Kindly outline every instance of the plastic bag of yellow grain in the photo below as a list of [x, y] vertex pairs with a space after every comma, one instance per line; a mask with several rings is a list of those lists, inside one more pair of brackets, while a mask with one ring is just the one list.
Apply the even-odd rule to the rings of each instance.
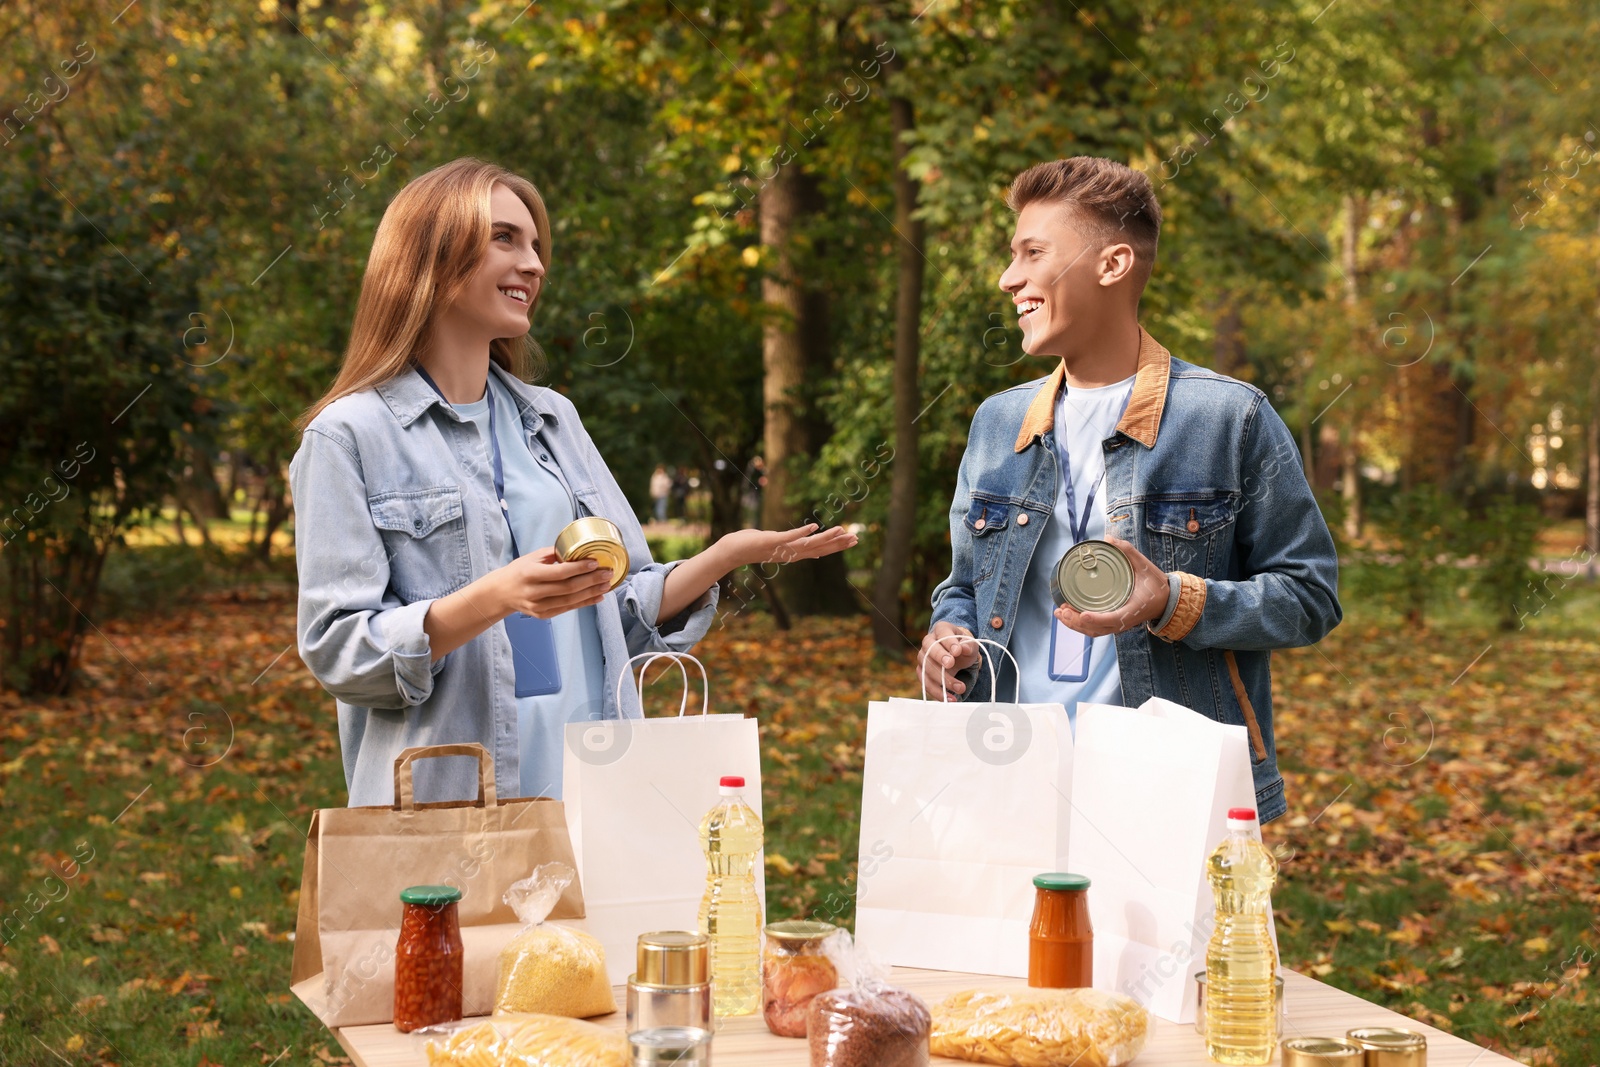
[[498, 1016], [459, 1028], [443, 1041], [429, 1041], [426, 1050], [430, 1067], [628, 1067], [629, 1054], [627, 1040], [619, 1033], [570, 1018], [541, 1014]]
[[1030, 989], [1007, 992], [968, 991], [950, 996], [933, 1009], [930, 1047], [933, 1055], [1012, 1067], [1117, 1067], [1132, 1060], [1144, 1047], [1149, 1026], [1148, 1012], [1132, 998], [1091, 989]]
[[505, 901], [527, 926], [503, 949], [500, 956], [495, 1013], [526, 1012], [580, 1018], [614, 1012], [617, 1006], [608, 979], [602, 945], [587, 933], [543, 922], [576, 872], [564, 863], [549, 863], [536, 868], [529, 878], [514, 883], [505, 895]]

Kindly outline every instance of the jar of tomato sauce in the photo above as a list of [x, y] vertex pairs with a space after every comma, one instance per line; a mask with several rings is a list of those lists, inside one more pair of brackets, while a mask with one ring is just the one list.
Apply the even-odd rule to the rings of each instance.
[[1093, 936], [1086, 896], [1090, 879], [1081, 875], [1057, 872], [1037, 875], [1033, 880], [1036, 890], [1035, 906], [1030, 927], [1029, 986], [1039, 988], [1087, 988], [1092, 986], [1093, 962]]
[[463, 946], [459, 925], [458, 906], [462, 891], [450, 886], [426, 885], [406, 888], [400, 895], [403, 911], [396, 952], [394, 1025], [403, 1032], [462, 1018]]

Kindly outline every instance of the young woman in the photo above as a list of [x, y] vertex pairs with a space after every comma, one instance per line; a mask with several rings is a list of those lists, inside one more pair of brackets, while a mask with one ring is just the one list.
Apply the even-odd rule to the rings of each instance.
[[[386, 209], [370, 253], [344, 362], [329, 392], [304, 416], [302, 443], [289, 468], [296, 511], [299, 655], [335, 701], [350, 805], [392, 804], [394, 759], [409, 746], [478, 741], [494, 755], [499, 796], [560, 795], [564, 726], [585, 719], [639, 717], [636, 699], [625, 704], [616, 682], [626, 659], [642, 651], [687, 651], [710, 628], [719, 580], [741, 565], [819, 557], [852, 546], [856, 539], [842, 529], [744, 530], [726, 536], [690, 561], [654, 564], [636, 517], [568, 400], [555, 391], [528, 385], [537, 351], [527, 336], [550, 259], [550, 224], [541, 196], [531, 183], [497, 166], [471, 158], [455, 160], [410, 182]], [[601, 515], [619, 526], [631, 559], [629, 576], [614, 590], [593, 561], [561, 563], [551, 547], [561, 528], [581, 515]], [[476, 797], [477, 769], [466, 757], [450, 757], [417, 763], [413, 777], [419, 802]]]

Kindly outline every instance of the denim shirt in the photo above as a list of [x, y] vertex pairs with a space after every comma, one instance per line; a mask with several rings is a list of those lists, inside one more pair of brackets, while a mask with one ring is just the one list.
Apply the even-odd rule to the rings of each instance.
[[[1153, 694], [1172, 700], [1220, 722], [1247, 727], [1259, 816], [1263, 822], [1285, 813], [1286, 801], [1274, 750], [1270, 650], [1315, 644], [1341, 621], [1334, 543], [1304, 475], [1294, 439], [1260, 389], [1177, 359], [1142, 330], [1136, 377], [1127, 411], [1105, 443], [1107, 532], [1131, 543], [1163, 570], [1178, 575], [1181, 591], [1170, 621], [1154, 634], [1143, 625], [1116, 636], [1124, 704], [1136, 707]], [[1059, 364], [1050, 378], [1015, 387], [987, 399], [974, 416], [950, 513], [952, 572], [933, 592], [933, 622], [948, 622], [1009, 646], [1029, 564], [1056, 498], [1056, 459], [1040, 439], [1053, 430], [1054, 403], [1065, 372]], [[992, 700], [988, 669], [970, 668], [962, 674], [968, 700]], [[1012, 692], [1014, 670], [999, 656], [1001, 695]]]
[[[290, 465], [299, 585], [297, 634], [299, 656], [335, 701], [350, 806], [393, 804], [393, 761], [407, 747], [477, 741], [494, 755], [496, 791], [507, 798], [521, 793], [517, 706], [510, 641], [500, 623], [434, 662], [422, 623], [431, 603], [496, 569], [509, 540], [476, 429], [412, 370], [329, 404], [308, 427]], [[571, 488], [581, 514], [604, 516], [620, 528], [630, 557], [630, 575], [596, 610], [604, 661], [604, 718], [639, 718], [642, 713], [631, 685], [618, 692], [619, 674], [629, 656], [647, 651], [687, 651], [707, 632], [715, 614], [716, 587], [675, 618], [656, 625], [666, 576], [676, 564], [654, 564], [634, 513], [568, 400], [552, 390], [530, 386], [491, 362], [490, 369], [515, 399], [526, 436], [539, 434]], [[470, 758], [447, 757], [422, 761], [413, 768], [417, 801], [475, 799], [478, 773]]]

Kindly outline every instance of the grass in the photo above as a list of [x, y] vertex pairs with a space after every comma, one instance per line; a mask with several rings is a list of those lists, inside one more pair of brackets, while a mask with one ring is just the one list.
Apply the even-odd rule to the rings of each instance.
[[[0, 695], [0, 925], [0, 1064], [337, 1064], [339, 1048], [287, 991], [305, 829], [312, 810], [345, 801], [332, 703], [295, 659], [293, 577], [287, 560], [239, 575], [235, 558], [198, 559], [179, 546], [149, 546], [112, 557], [105, 600], [72, 696], [33, 702]], [[1491, 616], [1442, 588], [1426, 628], [1407, 627], [1378, 590], [1347, 595], [1347, 622], [1320, 646], [1276, 656], [1275, 708], [1291, 811], [1266, 831], [1284, 859], [1276, 904], [1285, 963], [1529, 1063], [1600, 1063], [1595, 964], [1600, 795], [1593, 772], [1600, 594], [1573, 583], [1515, 633], [1495, 631]], [[783, 635], [755, 607], [717, 627], [699, 649], [713, 677], [714, 710], [745, 712], [761, 720], [770, 916], [851, 921], [865, 708], [870, 698], [912, 693], [910, 661], [873, 655], [866, 621], [807, 620]], [[1351, 574], [1348, 589], [1381, 585], [1374, 575]]]

